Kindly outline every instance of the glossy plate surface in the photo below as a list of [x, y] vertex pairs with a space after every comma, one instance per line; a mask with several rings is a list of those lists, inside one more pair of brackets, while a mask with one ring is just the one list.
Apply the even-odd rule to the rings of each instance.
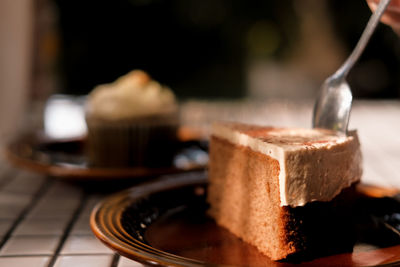
[[19, 167], [54, 177], [73, 179], [107, 179], [145, 177], [204, 169], [208, 159], [206, 142], [194, 141], [190, 141], [180, 142], [173, 159], [172, 157], [170, 166], [156, 167], [100, 167], [90, 166], [84, 152], [85, 138], [66, 140], [48, 139], [39, 134], [34, 134], [22, 137], [7, 145], [5, 152], [6, 158], [13, 164]]
[[[289, 262], [275, 262], [257, 251], [254, 247], [240, 240], [226, 230], [218, 226], [206, 215], [207, 205], [205, 201], [206, 184], [206, 174], [202, 172], [189, 173], [173, 175], [123, 191], [107, 198], [94, 209], [91, 216], [91, 226], [94, 233], [102, 242], [122, 255], [145, 264], [191, 266], [201, 265], [236, 266], [367, 266], [375, 265], [394, 266], [400, 265], [400, 238], [396, 229], [389, 230], [383, 225], [388, 224], [398, 228], [400, 220], [400, 204], [394, 198], [366, 198], [366, 206], [371, 207], [374, 223], [373, 227], [369, 228], [369, 221], [358, 227], [362, 228], [360, 239], [355, 245], [352, 252], [312, 259], [296, 264]], [[375, 188], [362, 186], [362, 192], [367, 193]], [[378, 189], [382, 196], [387, 191]], [[392, 194], [392, 190], [387, 193]]]

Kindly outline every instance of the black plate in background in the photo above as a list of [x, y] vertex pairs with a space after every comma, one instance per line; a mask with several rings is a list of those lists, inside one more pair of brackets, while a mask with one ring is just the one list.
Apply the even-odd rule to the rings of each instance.
[[107, 179], [145, 177], [205, 169], [208, 160], [207, 147], [207, 142], [203, 141], [189, 141], [177, 143], [176, 152], [171, 160], [170, 166], [154, 167], [106, 167], [90, 166], [87, 158], [84, 152], [85, 142], [84, 138], [65, 140], [49, 139], [38, 133], [19, 138], [7, 146], [5, 151], [6, 157], [11, 163], [19, 167], [54, 177], [58, 177], [72, 179]]

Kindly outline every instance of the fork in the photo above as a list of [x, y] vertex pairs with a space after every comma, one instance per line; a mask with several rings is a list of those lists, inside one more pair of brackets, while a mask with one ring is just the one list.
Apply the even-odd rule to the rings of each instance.
[[346, 76], [358, 59], [364, 50], [380, 19], [391, 0], [381, 0], [377, 8], [370, 18], [367, 25], [356, 46], [350, 55], [340, 68], [331, 76], [325, 80], [322, 86], [318, 97], [314, 106], [312, 124], [313, 128], [321, 128], [334, 130], [346, 134], [348, 126], [352, 103], [352, 95], [350, 87], [346, 80]]

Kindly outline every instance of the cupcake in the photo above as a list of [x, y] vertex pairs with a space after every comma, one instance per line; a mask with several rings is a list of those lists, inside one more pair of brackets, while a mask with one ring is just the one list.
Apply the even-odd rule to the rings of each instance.
[[94, 88], [88, 97], [86, 108], [86, 120], [88, 128], [88, 140], [87, 149], [90, 164], [96, 166], [111, 167], [134, 166], [167, 166], [171, 163], [177, 141], [178, 117], [178, 107], [176, 99], [172, 91], [168, 88], [151, 79], [144, 71], [134, 70], [119, 78], [113, 83], [100, 85]]

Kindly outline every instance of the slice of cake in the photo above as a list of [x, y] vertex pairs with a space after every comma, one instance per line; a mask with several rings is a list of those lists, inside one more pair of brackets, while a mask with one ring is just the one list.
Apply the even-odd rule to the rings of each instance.
[[[341, 207], [350, 206], [343, 197], [347, 191], [351, 191], [352, 186], [359, 181], [362, 173], [360, 146], [356, 132], [351, 132], [346, 136], [328, 130], [316, 129], [275, 128], [229, 123], [218, 123], [213, 125], [210, 149], [208, 201], [210, 205], [209, 213], [218, 223], [274, 260], [278, 260], [313, 249], [317, 250], [328, 243], [332, 243], [330, 239], [340, 239], [347, 234], [342, 220], [336, 220], [339, 216], [346, 217], [341, 212]], [[332, 227], [340, 230], [338, 235]]]

